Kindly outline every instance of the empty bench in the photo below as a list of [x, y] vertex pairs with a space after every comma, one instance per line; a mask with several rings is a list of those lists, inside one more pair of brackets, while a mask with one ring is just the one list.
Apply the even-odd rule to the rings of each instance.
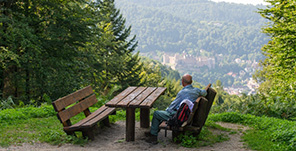
[[[111, 114], [115, 114], [115, 108], [108, 107], [104, 105], [92, 113], [90, 112], [89, 107], [90, 107], [98, 102], [94, 93], [91, 87], [92, 86], [88, 86], [68, 95], [64, 97], [58, 99], [52, 103], [53, 106], [56, 112], [58, 112], [57, 115], [58, 118], [63, 125], [63, 128], [65, 132], [69, 135], [75, 135], [75, 131], [81, 131], [83, 136], [83, 137], [87, 137], [92, 140], [94, 140], [94, 134], [93, 130], [97, 127], [97, 123], [102, 121], [105, 125], [109, 126], [109, 117], [107, 117]], [[78, 122], [72, 125], [70, 118], [74, 117], [75, 116], [83, 111], [85, 118]]]
[[215, 97], [216, 95], [216, 91], [210, 87], [212, 85], [210, 84], [204, 89], [207, 91], [207, 95], [204, 97], [198, 97], [196, 101], [194, 102], [194, 106], [191, 113], [190, 114], [187, 121], [186, 120], [178, 130], [172, 129], [169, 127], [167, 125], [166, 121], [164, 121], [160, 124], [159, 128], [162, 129], [171, 130], [173, 139], [178, 136], [178, 135], [187, 131], [193, 132], [192, 133], [196, 136], [198, 136], [202, 129], [205, 123], [212, 105]]

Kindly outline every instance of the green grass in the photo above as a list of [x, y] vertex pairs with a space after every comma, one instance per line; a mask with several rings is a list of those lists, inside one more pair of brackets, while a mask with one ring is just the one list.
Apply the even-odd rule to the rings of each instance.
[[227, 128], [222, 127], [211, 120], [207, 120], [204, 127], [203, 127], [201, 132], [198, 138], [199, 142], [198, 140], [196, 144], [197, 149], [199, 147], [212, 145], [216, 143], [225, 141], [229, 140], [229, 139], [228, 135], [222, 134], [224, 133], [218, 134], [214, 134], [208, 129], [215, 129], [227, 132], [229, 132], [232, 130]]
[[254, 116], [254, 115], [236, 113], [234, 112], [229, 113], [215, 114], [209, 116], [209, 119], [215, 121], [219, 121], [235, 123], [246, 125], [252, 128], [252, 129], [246, 131], [244, 136], [242, 138], [248, 145], [251, 149], [263, 151], [296, 151], [296, 121], [291, 121], [263, 116], [263, 117]]
[[229, 137], [226, 135], [222, 133], [220, 134], [214, 134], [208, 129], [217, 129], [223, 131], [228, 132], [232, 129], [229, 129], [222, 127], [214, 122], [210, 120], [207, 120], [207, 121], [202, 129], [201, 133], [197, 136], [189, 132], [186, 132], [183, 136], [182, 134], [177, 137], [174, 141], [180, 142], [180, 145], [184, 147], [191, 148], [199, 148], [199, 147], [212, 145], [216, 143], [225, 141], [229, 140]]
[[[213, 134], [209, 129], [217, 129], [228, 132], [229, 135], [238, 133], [230, 129], [224, 128], [214, 122], [219, 121], [235, 123], [246, 125], [252, 128], [246, 131], [244, 136], [242, 138], [248, 145], [251, 149], [264, 151], [277, 150], [281, 151], [290, 150], [296, 150], [296, 122], [266, 117], [258, 117], [251, 115], [236, 113], [222, 113], [220, 114], [213, 114], [209, 116], [203, 129], [198, 137], [189, 134], [180, 136], [182, 141], [181, 145], [185, 147], [197, 147], [211, 145], [215, 143], [224, 141], [229, 139], [228, 135], [220, 134]], [[81, 133], [77, 132], [78, 137], [68, 136], [63, 130], [63, 126], [57, 118], [56, 113], [51, 105], [43, 105], [40, 107], [32, 107], [32, 106], [20, 108], [0, 110], [0, 146], [5, 147], [12, 145], [20, 145], [23, 143], [29, 143], [44, 142], [56, 145], [67, 143], [78, 144], [83, 146], [89, 141], [83, 138]], [[118, 120], [125, 120], [125, 110], [117, 111], [116, 116], [110, 116], [110, 122], [114, 122]], [[84, 115], [80, 114], [71, 119], [74, 123], [84, 118]], [[136, 109], [136, 120], [139, 121], [139, 111]], [[92, 112], [98, 108], [90, 108]], [[153, 114], [154, 108], [151, 112], [151, 119]]]
[[[43, 105], [39, 107], [27, 106], [29, 107], [0, 110], [0, 146], [5, 147], [12, 145], [19, 145], [23, 143], [45, 142], [50, 144], [57, 145], [68, 143], [77, 144], [82, 146], [86, 144], [89, 140], [83, 138], [81, 132], [76, 132], [77, 137], [67, 135], [63, 130], [63, 126], [58, 119], [52, 105]], [[109, 116], [111, 124], [119, 120], [125, 120], [125, 110], [121, 110], [116, 112], [116, 116]], [[71, 119], [72, 123], [75, 123], [79, 121], [84, 118], [84, 114], [81, 113]], [[139, 113], [136, 109], [136, 120], [139, 121]], [[91, 112], [95, 111], [98, 107], [90, 107]]]
[[[62, 124], [60, 122], [57, 118], [54, 109], [49, 105], [45, 105], [37, 108], [33, 107], [19, 108], [2, 110], [0, 113], [0, 118], [1, 122], [0, 127], [0, 146], [5, 147], [12, 145], [18, 145], [22, 143], [44, 142], [57, 145], [57, 144], [70, 143], [77, 144], [81, 144], [81, 145], [85, 144], [86, 140], [81, 137], [76, 138], [72, 136], [67, 136], [63, 130]], [[73, 120], [78, 120], [78, 118], [82, 118], [81, 114], [80, 116]]]

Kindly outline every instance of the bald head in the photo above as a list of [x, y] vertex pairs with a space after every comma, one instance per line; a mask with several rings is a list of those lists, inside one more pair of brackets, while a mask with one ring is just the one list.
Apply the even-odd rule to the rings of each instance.
[[188, 74], [184, 74], [186, 75], [183, 75], [182, 80], [182, 84], [184, 87], [191, 84], [192, 82], [192, 76]]

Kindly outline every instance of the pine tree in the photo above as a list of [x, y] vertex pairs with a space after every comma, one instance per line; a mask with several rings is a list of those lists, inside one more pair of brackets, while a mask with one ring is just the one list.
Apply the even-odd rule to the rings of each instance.
[[[125, 26], [125, 20], [120, 13], [120, 12], [115, 6], [114, 0], [103, 0], [98, 2], [98, 6], [99, 10], [98, 15], [102, 20], [99, 24], [101, 28], [105, 29], [105, 33], [110, 33], [106, 38], [101, 38], [100, 43], [104, 45], [100, 47], [99, 56], [103, 56], [103, 60], [99, 60], [99, 62], [96, 67], [97, 67], [98, 71], [103, 71], [100, 73], [104, 74], [102, 77], [103, 87], [109, 87], [115, 84], [117, 85], [121, 85], [125, 88], [131, 85], [139, 85], [141, 79], [140, 75], [142, 67], [138, 54], [133, 54], [133, 52], [137, 46], [137, 42], [135, 41], [136, 35], [131, 38], [129, 37], [131, 32], [131, 25], [127, 29]], [[102, 41], [109, 41], [106, 43]]]

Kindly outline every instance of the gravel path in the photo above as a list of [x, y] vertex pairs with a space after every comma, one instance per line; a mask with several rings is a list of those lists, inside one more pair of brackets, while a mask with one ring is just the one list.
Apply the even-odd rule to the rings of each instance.
[[197, 148], [185, 148], [171, 142], [171, 132], [168, 131], [168, 136], [164, 138], [164, 131], [162, 130], [159, 134], [158, 140], [161, 142], [156, 145], [152, 145], [145, 142], [143, 132], [148, 130], [147, 129], [139, 128], [139, 122], [136, 122], [135, 138], [135, 142], [128, 142], [124, 141], [125, 135], [125, 121], [119, 121], [114, 124], [109, 128], [99, 129], [96, 133], [95, 141], [91, 141], [83, 147], [76, 145], [71, 144], [67, 144], [60, 146], [53, 146], [48, 144], [42, 143], [36, 143], [33, 145], [28, 144], [24, 144], [21, 146], [11, 146], [8, 148], [0, 148], [0, 150], [6, 151], [10, 150], [23, 151], [27, 150], [34, 151], [89, 151], [103, 151], [108, 150], [113, 151], [129, 151], [134, 150], [138, 151], [140, 150], [163, 151], [167, 150], [172, 151], [188, 151], [192, 150], [205, 151], [251, 151], [244, 147], [243, 143], [240, 138], [242, 136], [242, 132], [248, 128], [243, 126], [235, 124], [218, 122], [217, 124], [221, 125], [222, 127], [229, 128], [236, 130], [239, 133], [232, 134], [228, 134], [230, 133], [218, 130], [211, 130], [215, 133], [224, 133], [228, 135], [230, 139], [221, 143], [217, 143], [211, 146], [207, 146], [196, 149]]

